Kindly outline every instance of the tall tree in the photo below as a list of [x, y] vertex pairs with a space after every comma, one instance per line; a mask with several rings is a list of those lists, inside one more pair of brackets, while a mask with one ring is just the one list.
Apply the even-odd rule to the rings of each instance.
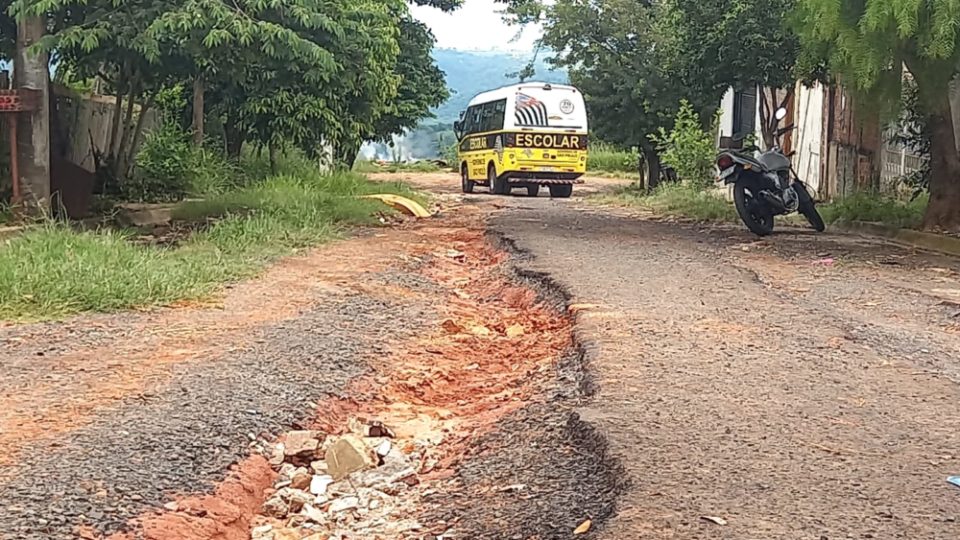
[[833, 0], [798, 0], [796, 28], [806, 49], [827, 54], [831, 71], [841, 74], [846, 82], [874, 98], [891, 103], [899, 102], [905, 66], [917, 88], [917, 102], [925, 117], [930, 140], [930, 199], [922, 225], [928, 229], [960, 230], [960, 165], [949, 101], [949, 84], [956, 77], [960, 63], [960, 0], [860, 0], [856, 2], [837, 2]]
[[729, 87], [740, 88], [759, 87], [761, 92], [760, 109], [762, 135], [766, 146], [773, 146], [776, 123], [773, 112], [792, 95], [798, 75], [795, 70], [799, 48], [799, 39], [787, 22], [796, 0], [725, 0], [710, 2], [699, 0], [665, 0], [659, 4], [656, 22], [660, 46], [658, 52], [664, 69], [680, 78], [691, 93], [711, 97], [717, 103]]
[[662, 70], [658, 63], [656, 35], [652, 32], [655, 10], [649, 3], [632, 0], [609, 0], [603, 3], [574, 0], [559, 0], [541, 3], [534, 0], [513, 0], [508, 2], [510, 15], [519, 23], [538, 21], [543, 24], [542, 45], [557, 53], [552, 63], [568, 68], [571, 82], [583, 92], [589, 109], [592, 131], [604, 140], [627, 147], [638, 147], [643, 155], [649, 187], [656, 183], [660, 174], [660, 162], [657, 150], [649, 137], [661, 127], [670, 127], [680, 99], [686, 94], [674, 78]]
[[405, 130], [414, 128], [421, 120], [432, 116], [431, 109], [441, 104], [450, 96], [444, 80], [444, 73], [438, 68], [431, 55], [435, 39], [428, 27], [408, 15], [401, 15], [399, 25], [400, 29], [399, 44], [400, 50], [395, 69], [400, 78], [398, 93], [378, 119], [374, 126], [371, 134], [373, 139], [386, 140], [392, 135], [401, 133]]

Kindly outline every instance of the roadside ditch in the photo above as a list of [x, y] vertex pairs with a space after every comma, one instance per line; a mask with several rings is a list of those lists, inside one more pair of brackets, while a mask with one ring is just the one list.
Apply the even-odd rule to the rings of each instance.
[[[550, 277], [523, 270], [525, 255], [506, 238], [487, 235], [483, 227], [428, 222], [411, 230], [411, 234], [430, 237], [436, 250], [416, 256], [419, 274], [436, 288], [435, 306], [440, 315], [433, 330], [371, 362], [373, 371], [352, 381], [343, 395], [317, 404], [316, 421], [260, 445], [261, 451], [237, 463], [212, 494], [171, 498], [160, 511], [139, 517], [129, 532], [111, 536], [110, 540], [189, 540], [508, 539], [545, 539], [593, 536], [604, 520], [612, 514], [626, 478], [616, 460], [608, 454], [605, 439], [577, 415], [576, 406], [590, 396], [593, 387], [587, 368], [593, 347], [576, 333], [567, 295]], [[79, 529], [81, 538], [98, 538], [89, 530]]]

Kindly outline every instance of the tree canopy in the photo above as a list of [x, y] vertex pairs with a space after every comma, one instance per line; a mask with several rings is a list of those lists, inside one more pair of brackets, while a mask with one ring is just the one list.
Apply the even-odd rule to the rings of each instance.
[[[653, 4], [631, 0], [609, 0], [602, 3], [559, 0], [552, 2], [540, 2], [533, 0], [516, 0], [508, 2], [508, 15], [518, 23], [538, 21], [544, 25], [542, 44], [556, 53], [551, 62], [569, 70], [570, 81], [584, 93], [590, 113], [592, 131], [603, 140], [626, 147], [640, 148], [646, 162], [648, 182], [655, 183], [659, 176], [659, 155], [649, 136], [659, 132], [659, 128], [671, 126], [681, 98], [688, 96], [678, 78], [662, 68], [658, 36], [654, 31], [657, 9]], [[705, 107], [707, 101], [691, 95], [689, 100]]]
[[[193, 128], [202, 140], [205, 117], [222, 128], [226, 148], [235, 156], [245, 141], [273, 148], [291, 144], [314, 156], [329, 144], [345, 162], [351, 162], [363, 139], [383, 139], [414, 125], [447, 97], [443, 74], [429, 55], [435, 39], [426, 27], [412, 18], [405, 0], [238, 0], [227, 3], [220, 0], [137, 0], [16, 0], [7, 3], [0, 27], [12, 26], [14, 18], [37, 16], [47, 17], [50, 33], [37, 45], [49, 51], [62, 71], [76, 78], [98, 78], [116, 98], [115, 125], [108, 148], [102, 149], [103, 161], [112, 167], [112, 174], [123, 175], [132, 162], [131, 155], [139, 134], [134, 110], [148, 111], [159, 93], [173, 87], [192, 88]], [[417, 4], [448, 10], [457, 9], [461, 0], [418, 0]], [[4, 30], [3, 53], [7, 53], [14, 43]]]
[[[796, 0], [727, 0], [720, 2], [704, 2], [697, 0], [665, 0], [659, 4], [656, 23], [663, 69], [681, 79], [685, 88], [694, 95], [709, 96], [717, 103], [728, 88], [760, 87], [761, 93], [760, 108], [761, 128], [767, 147], [773, 143], [776, 122], [773, 114], [777, 107], [784, 105], [792, 94], [796, 79], [810, 79], [814, 75], [797, 69], [800, 41], [788, 22]], [[778, 99], [778, 89], [783, 89], [782, 96]]]
[[949, 85], [956, 76], [960, 65], [960, 0], [946, 0], [934, 2], [916, 0], [866, 0], [840, 3], [829, 0], [797, 0], [796, 28], [805, 49], [825, 55], [832, 72], [839, 74], [843, 81], [880, 102], [895, 103], [900, 99], [905, 67], [916, 86], [917, 103], [926, 119], [926, 131], [930, 138], [930, 200], [924, 219], [925, 228], [960, 229], [960, 166], [949, 100]]

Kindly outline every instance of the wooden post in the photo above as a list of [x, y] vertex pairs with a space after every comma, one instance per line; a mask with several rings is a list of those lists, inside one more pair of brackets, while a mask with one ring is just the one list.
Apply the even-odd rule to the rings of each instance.
[[48, 54], [41, 52], [33, 52], [29, 48], [45, 34], [44, 18], [31, 16], [19, 22], [17, 28], [16, 54], [14, 64], [14, 88], [34, 90], [38, 97], [35, 108], [31, 111], [20, 113], [17, 122], [17, 158], [22, 211], [27, 214], [44, 215], [48, 213], [50, 202], [50, 186], [49, 85]]

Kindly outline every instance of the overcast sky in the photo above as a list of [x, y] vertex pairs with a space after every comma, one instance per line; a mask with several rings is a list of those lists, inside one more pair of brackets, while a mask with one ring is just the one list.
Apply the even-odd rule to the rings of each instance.
[[466, 50], [494, 50], [526, 53], [532, 51], [534, 42], [540, 36], [535, 28], [524, 29], [519, 40], [512, 41], [521, 28], [507, 25], [503, 22], [499, 13], [503, 8], [503, 4], [498, 4], [491, 0], [466, 0], [462, 7], [449, 15], [434, 8], [415, 6], [411, 6], [412, 14], [431, 28], [437, 40], [436, 47]]

